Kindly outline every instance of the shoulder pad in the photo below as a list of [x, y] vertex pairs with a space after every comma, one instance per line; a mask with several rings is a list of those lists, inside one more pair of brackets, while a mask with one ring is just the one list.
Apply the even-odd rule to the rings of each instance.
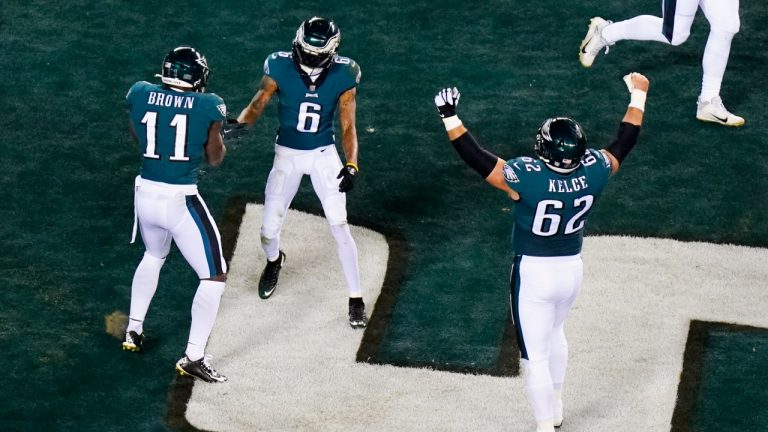
[[125, 98], [130, 101], [131, 96], [142, 90], [148, 86], [151, 86], [152, 84], [146, 81], [138, 81], [132, 85], [126, 94]]
[[264, 75], [270, 75], [272, 69], [271, 65], [273, 65], [277, 62], [284, 61], [284, 59], [291, 59], [292, 63], [292, 53], [284, 51], [279, 51], [271, 54], [265, 59], [264, 66]]
[[358, 64], [354, 60], [350, 58], [336, 55], [334, 58], [334, 63], [342, 66], [347, 74], [354, 79], [355, 83], [359, 84], [361, 77], [361, 70]]

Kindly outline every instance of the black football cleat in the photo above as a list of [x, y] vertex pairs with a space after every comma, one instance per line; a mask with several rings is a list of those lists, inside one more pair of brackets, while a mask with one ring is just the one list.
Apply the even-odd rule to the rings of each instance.
[[144, 337], [143, 333], [140, 335], [133, 331], [130, 331], [126, 333], [124, 341], [122, 343], [122, 349], [126, 351], [137, 352], [141, 352], [143, 347]]
[[276, 288], [281, 268], [285, 260], [286, 256], [282, 251], [279, 251], [278, 259], [274, 261], [268, 261], [261, 275], [259, 282], [259, 296], [263, 299], [268, 299], [273, 293]]
[[228, 378], [220, 374], [214, 369], [210, 365], [205, 357], [195, 361], [191, 361], [186, 355], [176, 362], [176, 369], [180, 376], [189, 376], [210, 383], [224, 382], [228, 380]]
[[362, 298], [349, 298], [349, 310], [348, 314], [350, 326], [353, 328], [365, 328], [368, 323], [368, 318], [365, 312], [365, 306]]

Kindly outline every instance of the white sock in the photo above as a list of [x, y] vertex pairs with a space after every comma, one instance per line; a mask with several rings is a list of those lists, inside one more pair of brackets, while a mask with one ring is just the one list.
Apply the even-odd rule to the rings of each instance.
[[130, 316], [127, 331], [133, 331], [141, 335], [143, 331], [143, 324], [149, 307], [158, 285], [160, 271], [166, 259], [159, 259], [145, 252], [142, 260], [137, 267], [134, 276], [132, 284], [130, 304]]
[[349, 291], [349, 297], [362, 297], [358, 258], [358, 251], [354, 240], [351, 234], [348, 224], [343, 224], [339, 225], [331, 225], [331, 231], [333, 236], [336, 241], [338, 254]]
[[554, 397], [552, 381], [549, 371], [548, 361], [546, 359], [533, 362], [529, 360], [522, 360], [525, 367], [525, 384], [529, 402], [533, 409], [537, 422], [552, 421], [553, 417]]
[[208, 280], [201, 280], [194, 298], [191, 310], [192, 320], [187, 348], [185, 353], [190, 360], [195, 361], [203, 357], [205, 352], [205, 348], [216, 318], [221, 298], [225, 288], [225, 282], [221, 282]]
[[699, 99], [703, 101], [709, 101], [713, 98], [719, 95], [722, 81], [729, 57], [731, 44], [734, 34], [713, 29], [710, 32], [704, 52], [702, 61], [703, 73], [701, 93]]
[[602, 36], [609, 45], [622, 40], [656, 41], [670, 44], [662, 33], [663, 20], [659, 17], [648, 15], [642, 15], [627, 20], [613, 23], [605, 27], [602, 31]]
[[280, 238], [279, 234], [273, 239], [266, 238], [262, 233], [261, 238], [261, 244], [266, 256], [269, 261], [276, 261], [279, 257], [279, 246]]

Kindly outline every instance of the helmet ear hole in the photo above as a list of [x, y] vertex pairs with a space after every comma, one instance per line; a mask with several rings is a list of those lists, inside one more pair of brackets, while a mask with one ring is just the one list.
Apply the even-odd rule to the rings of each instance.
[[579, 167], [582, 156], [586, 153], [587, 141], [583, 129], [575, 120], [567, 117], [557, 117], [546, 119], [537, 132], [534, 148], [537, 155], [542, 160], [552, 169], [561, 173], [568, 173]]

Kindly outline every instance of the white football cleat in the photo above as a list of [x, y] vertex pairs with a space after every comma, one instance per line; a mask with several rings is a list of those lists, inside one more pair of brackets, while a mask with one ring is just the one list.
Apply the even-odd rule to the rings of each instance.
[[609, 45], [602, 36], [602, 30], [612, 22], [599, 17], [593, 17], [590, 22], [588, 31], [580, 46], [579, 59], [582, 66], [589, 68], [593, 63], [596, 57], [604, 47], [606, 55], [609, 50]]
[[745, 125], [745, 119], [729, 112], [724, 106], [720, 96], [715, 96], [709, 101], [703, 101], [699, 99], [697, 105], [698, 105], [696, 118], [700, 121], [717, 123], [723, 125], [737, 127]]

